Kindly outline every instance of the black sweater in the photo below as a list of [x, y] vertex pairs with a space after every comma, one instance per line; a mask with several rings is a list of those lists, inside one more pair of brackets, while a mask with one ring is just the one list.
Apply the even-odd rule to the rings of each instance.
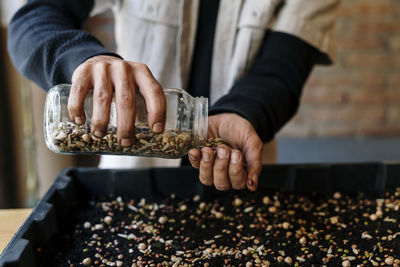
[[[14, 15], [9, 28], [8, 47], [10, 55], [15, 65], [20, 72], [46, 90], [59, 83], [70, 83], [73, 72], [82, 63], [89, 58], [98, 55], [107, 55], [120, 56], [110, 51], [106, 50], [96, 38], [81, 29], [82, 24], [87, 18], [94, 4], [93, 0], [29, 0], [27, 4]], [[217, 101], [210, 109], [210, 115], [226, 112], [234, 112], [247, 119], [255, 128], [263, 142], [271, 140], [276, 132], [296, 113], [299, 104], [302, 88], [315, 62], [318, 51], [300, 39], [288, 34], [276, 32], [266, 32], [259, 54], [247, 73], [235, 83], [229, 93]], [[188, 90], [194, 96], [208, 96], [210, 87], [210, 75], [212, 52], [215, 28], [219, 2], [214, 0], [201, 0], [196, 41]]]

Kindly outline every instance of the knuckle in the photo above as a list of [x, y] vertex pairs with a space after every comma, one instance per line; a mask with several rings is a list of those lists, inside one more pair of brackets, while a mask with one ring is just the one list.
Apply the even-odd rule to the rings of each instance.
[[218, 172], [226, 172], [227, 166], [226, 164], [215, 164], [214, 166], [214, 170]]
[[120, 96], [118, 101], [118, 105], [122, 108], [131, 108], [133, 106], [132, 95], [127, 92], [122, 92]]
[[230, 176], [237, 176], [241, 175], [242, 171], [241, 168], [231, 168], [229, 171]]
[[118, 70], [123, 71], [127, 70], [129, 68], [129, 64], [126, 61], [122, 60], [118, 60], [113, 62], [113, 66], [115, 66]]
[[92, 67], [98, 71], [100, 70], [104, 70], [108, 68], [109, 64], [108, 62], [100, 61], [99, 62], [95, 62], [90, 65], [94, 66]]
[[134, 68], [139, 71], [147, 72], [151, 71], [150, 70], [146, 64], [137, 62], [134, 64]]
[[103, 106], [107, 106], [111, 103], [111, 99], [112, 97], [110, 93], [106, 91], [102, 90], [101, 90], [96, 93], [96, 95], [95, 100], [97, 104]]

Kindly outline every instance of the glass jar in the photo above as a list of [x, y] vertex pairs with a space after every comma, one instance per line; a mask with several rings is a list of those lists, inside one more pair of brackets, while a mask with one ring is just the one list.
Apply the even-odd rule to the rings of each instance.
[[208, 116], [208, 99], [203, 97], [192, 97], [185, 91], [181, 89], [164, 89], [167, 105], [165, 130], [158, 134], [151, 132], [148, 123], [145, 102], [140, 93], [136, 90], [136, 117], [135, 122], [136, 132], [134, 144], [129, 147], [123, 147], [117, 142], [116, 111], [116, 105], [114, 96], [111, 105], [109, 124], [105, 136], [100, 138], [90, 133], [93, 104], [93, 91], [89, 91], [84, 104], [86, 122], [82, 125], [76, 125], [70, 119], [67, 107], [71, 84], [60, 84], [49, 90], [46, 98], [44, 114], [44, 134], [46, 144], [49, 149], [57, 153], [68, 154], [96, 154], [129, 155], [169, 158], [179, 158], [187, 154], [191, 148], [200, 147], [205, 141], [207, 136]]

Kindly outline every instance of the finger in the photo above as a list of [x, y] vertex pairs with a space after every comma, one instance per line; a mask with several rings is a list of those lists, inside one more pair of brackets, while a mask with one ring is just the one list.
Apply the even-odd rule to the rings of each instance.
[[153, 132], [158, 133], [163, 131], [165, 126], [166, 116], [166, 98], [162, 87], [153, 76], [151, 72], [146, 65], [142, 64], [137, 64], [134, 73], [136, 82], [142, 95], [145, 100], [146, 104], [146, 108], [148, 113], [148, 122], [150, 127]]
[[111, 79], [108, 75], [107, 64], [100, 63], [95, 65], [93, 73], [94, 81], [93, 101], [93, 105], [92, 122], [91, 131], [95, 136], [99, 137], [103, 137], [106, 133], [110, 115], [110, 110], [112, 99], [112, 86]]
[[120, 144], [125, 147], [130, 147], [133, 143], [133, 138], [135, 130], [135, 88], [132, 77], [130, 74], [130, 67], [126, 62], [121, 61], [115, 69], [117, 71], [113, 73], [113, 79], [114, 85], [117, 116], [117, 139]]
[[201, 153], [200, 150], [196, 149], [191, 149], [189, 152], [188, 157], [191, 164], [194, 168], [199, 169], [200, 161], [201, 157]]
[[244, 165], [243, 157], [241, 151], [237, 150], [238, 149], [233, 149], [231, 152], [230, 162], [229, 167], [229, 176], [231, 184], [233, 189], [242, 189], [246, 188], [247, 178], [247, 174]]
[[211, 148], [207, 147], [205, 147], [201, 149], [201, 155], [200, 166], [199, 168], [200, 172], [199, 176], [200, 180], [204, 185], [211, 186], [213, 183], [213, 172], [214, 156], [214, 152]]
[[92, 86], [91, 81], [91, 72], [89, 66], [82, 66], [77, 69], [74, 73], [72, 79], [72, 83], [68, 100], [68, 109], [69, 115], [72, 121], [79, 125], [85, 123], [86, 119], [84, 109], [84, 102], [86, 97], [89, 90]]
[[246, 165], [247, 173], [248, 173], [247, 180], [247, 186], [249, 190], [255, 191], [257, 187], [258, 183], [258, 178], [261, 171], [262, 165], [262, 148], [263, 144], [255, 132], [249, 135], [249, 136], [244, 146], [244, 153]]
[[215, 187], [219, 190], [224, 191], [230, 189], [231, 185], [229, 180], [228, 175], [230, 156], [230, 149], [225, 145], [221, 145], [216, 148], [218, 149], [217, 150], [216, 157], [214, 161], [213, 176], [213, 180]]

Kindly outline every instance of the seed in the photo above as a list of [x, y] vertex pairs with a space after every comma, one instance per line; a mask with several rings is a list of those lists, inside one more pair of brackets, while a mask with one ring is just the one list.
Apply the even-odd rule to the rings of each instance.
[[350, 267], [351, 265], [349, 260], [346, 260], [342, 262], [342, 266], [345, 267]]
[[302, 236], [299, 241], [300, 244], [303, 245], [306, 243], [306, 238], [303, 236]]
[[333, 196], [334, 199], [340, 199], [341, 198], [341, 194], [339, 192], [335, 192]]
[[239, 198], [235, 198], [234, 203], [235, 206], [239, 206], [243, 204], [243, 201]]
[[269, 212], [272, 213], [276, 213], [277, 212], [277, 208], [274, 206], [270, 206], [268, 209]]
[[102, 224], [96, 224], [95, 226], [95, 230], [103, 230], [104, 229], [104, 225]]
[[284, 229], [288, 229], [290, 227], [290, 223], [286, 222], [284, 222], [283, 221], [282, 226]]
[[85, 222], [83, 226], [86, 230], [87, 229], [91, 227], [91, 223], [89, 222]]
[[117, 257], [118, 259], [122, 259], [123, 258], [123, 254], [119, 254]]
[[140, 250], [145, 250], [146, 248], [147, 247], [145, 243], [139, 243], [138, 248]]
[[54, 138], [57, 140], [65, 140], [67, 138], [67, 134], [65, 132], [61, 132]]
[[292, 260], [291, 257], [286, 257], [284, 260], [284, 262], [290, 265], [292, 264]]
[[219, 212], [215, 212], [215, 214], [214, 214], [217, 219], [219, 219], [223, 218], [223, 213]]
[[268, 196], [264, 196], [266, 197], [263, 197], [263, 204], [268, 205], [270, 202], [270, 198]]
[[379, 217], [375, 214], [371, 214], [370, 216], [370, 220], [374, 221]]
[[174, 255], [171, 256], [171, 261], [176, 262], [174, 263], [178, 263], [183, 260], [181, 259], [183, 258], [178, 257]]
[[246, 263], [246, 267], [252, 267], [253, 265], [253, 263], [249, 261], [247, 262]]
[[168, 217], [166, 216], [163, 216], [159, 217], [158, 221], [160, 224], [164, 224], [168, 221]]
[[385, 263], [388, 265], [393, 265], [394, 261], [394, 258], [392, 256], [388, 256], [390, 257], [385, 258]]
[[247, 213], [251, 212], [251, 211], [255, 208], [251, 206], [246, 208], [245, 208], [244, 212]]
[[338, 222], [338, 216], [333, 216], [331, 217], [330, 218], [330, 223], [333, 224], [337, 224]]
[[91, 265], [92, 261], [91, 258], [85, 258], [82, 262], [82, 264], [87, 266]]
[[179, 210], [181, 211], [185, 211], [187, 208], [187, 206], [183, 204], [183, 205], [180, 206]]
[[107, 216], [104, 218], [104, 221], [106, 224], [110, 224], [112, 221], [112, 217], [111, 216]]
[[123, 266], [123, 262], [122, 261], [118, 261], [117, 259], [116, 264], [116, 266], [119, 267]]
[[195, 202], [198, 202], [200, 200], [200, 196], [199, 195], [195, 195], [193, 198], [194, 203]]
[[82, 140], [86, 142], [89, 142], [91, 138], [89, 134], [83, 134], [82, 136]]

